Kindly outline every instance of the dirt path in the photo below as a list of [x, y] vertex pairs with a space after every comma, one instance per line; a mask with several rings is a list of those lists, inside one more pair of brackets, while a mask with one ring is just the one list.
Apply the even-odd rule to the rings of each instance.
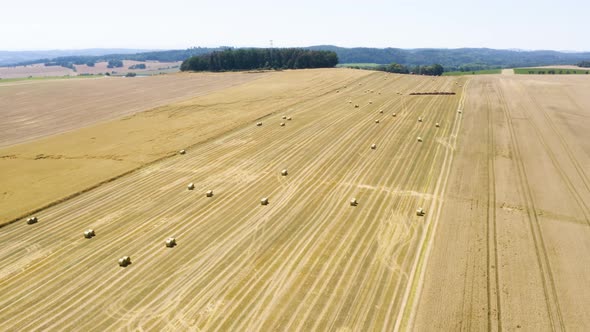
[[[96, 329], [105, 330], [128, 329], [169, 330], [189, 329], [216, 330], [392, 330], [402, 306], [402, 298], [428, 232], [440, 210], [441, 174], [450, 171], [449, 154], [457, 136], [457, 109], [462, 95], [453, 78], [431, 78], [374, 73], [343, 85], [339, 82], [317, 96], [317, 84], [310, 86], [310, 96], [257, 121], [187, 150], [187, 154], [171, 157], [38, 213], [39, 223], [31, 226], [21, 222], [0, 229], [0, 316], [9, 318], [0, 321], [0, 329]], [[406, 96], [410, 91], [457, 91], [457, 96]], [[254, 108], [278, 102], [269, 92], [265, 98], [243, 102]], [[117, 267], [116, 259], [129, 254], [134, 264], [126, 268]], [[170, 250], [162, 242], [170, 236], [176, 236], [179, 246]], [[85, 228], [94, 228], [97, 236], [90, 240], [81, 237]], [[419, 205], [427, 208], [427, 218], [415, 215]], [[271, 204], [262, 207], [258, 200], [268, 196]], [[348, 203], [353, 196], [360, 202], [355, 208]], [[205, 190], [215, 190], [212, 198], [204, 197]], [[196, 183], [193, 191], [185, 190], [188, 182]], [[290, 171], [285, 178], [279, 173], [284, 167]], [[280, 118], [283, 114], [294, 118], [288, 122]]]
[[514, 69], [502, 69], [502, 70], [501, 74], [504, 75], [514, 75], [515, 73], [514, 74]]

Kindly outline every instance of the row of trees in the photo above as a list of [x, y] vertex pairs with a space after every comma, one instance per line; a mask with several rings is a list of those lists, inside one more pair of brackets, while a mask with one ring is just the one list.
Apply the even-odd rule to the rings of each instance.
[[444, 73], [444, 68], [439, 64], [435, 64], [428, 66], [415, 66], [411, 68], [397, 63], [391, 63], [391, 64], [378, 67], [377, 66], [377, 70], [379, 70], [394, 73], [407, 74], [411, 73], [413, 74], [433, 76], [440, 76]]
[[221, 71], [242, 70], [265, 69], [287, 69], [320, 68], [333, 67], [339, 62], [336, 53], [329, 51], [314, 51], [297, 48], [281, 48], [277, 49], [269, 48], [250, 48], [248, 49], [226, 49], [222, 51], [218, 51], [207, 54], [190, 57], [183, 62], [180, 68], [183, 71]]
[[590, 61], [583, 61], [577, 64], [579, 65], [577, 66], [581, 67], [590, 68]]

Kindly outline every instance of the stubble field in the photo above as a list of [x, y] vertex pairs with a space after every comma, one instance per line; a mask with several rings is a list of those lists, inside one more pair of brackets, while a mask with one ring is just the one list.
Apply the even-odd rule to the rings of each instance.
[[[590, 275], [588, 257], [589, 150], [586, 81], [581, 78], [531, 78], [527, 76], [443, 77], [435, 78], [344, 70], [314, 70], [299, 72], [273, 73], [256, 81], [127, 118], [25, 144], [29, 152], [69, 147], [65, 142], [126, 126], [145, 128], [121, 142], [139, 146], [133, 172], [37, 212], [39, 223], [28, 226], [22, 219], [0, 229], [0, 329], [99, 330], [128, 329], [180, 330], [387, 330], [583, 329], [590, 325], [584, 310], [590, 300], [585, 284]], [[88, 163], [81, 174], [62, 172], [57, 176], [80, 178], [103, 168]], [[457, 95], [409, 96], [410, 92], [454, 91]], [[122, 147], [103, 137], [111, 152], [129, 156]], [[117, 259], [128, 254], [134, 263], [125, 268], [117, 266]], [[174, 235], [179, 245], [166, 249], [164, 239]], [[98, 236], [85, 240], [81, 232], [92, 227]], [[191, 135], [190, 124], [199, 127], [209, 135]], [[17, 154], [19, 145], [0, 150], [4, 155]], [[188, 146], [186, 155], [173, 155], [177, 149]], [[121, 173], [114, 166], [103, 178]], [[152, 145], [159, 153], [144, 158]], [[417, 207], [424, 207], [426, 216], [416, 216]], [[80, 146], [96, 152], [98, 148], [82, 142]], [[32, 174], [24, 168], [12, 176]], [[359, 200], [356, 207], [348, 203], [353, 196]], [[267, 206], [259, 204], [262, 197], [270, 198]], [[214, 190], [214, 197], [205, 197], [206, 190]], [[192, 181], [196, 188], [189, 191], [185, 186]], [[21, 206], [15, 215], [31, 208]], [[21, 158], [20, 164], [37, 163]]]

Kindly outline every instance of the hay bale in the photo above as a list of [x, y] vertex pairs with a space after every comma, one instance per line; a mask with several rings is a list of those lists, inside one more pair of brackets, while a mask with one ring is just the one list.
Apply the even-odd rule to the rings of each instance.
[[417, 210], [417, 215], [420, 216], [424, 216], [425, 214], [425, 212], [423, 208], [419, 207]]
[[84, 237], [89, 239], [95, 236], [95, 233], [93, 229], [89, 229], [83, 232], [84, 236]]
[[352, 198], [350, 201], [350, 205], [353, 206], [357, 206], [358, 204], [358, 202], [356, 198]]
[[357, 104], [354, 105], [355, 108], [359, 108], [359, 105]]
[[418, 122], [423, 122], [423, 118], [421, 117], [419, 117], [418, 120]]
[[118, 262], [119, 266], [124, 267], [125, 267], [131, 264], [131, 258], [128, 256], [124, 256], [118, 260]]
[[382, 114], [385, 112], [382, 110], [380, 110], [379, 113]]
[[282, 119], [286, 119], [288, 117], [284, 115], [283, 117], [282, 115]]
[[370, 101], [369, 100], [369, 104], [372, 104], [374, 102]]
[[266, 198], [262, 198], [260, 202], [261, 202], [261, 205], [268, 205], [269, 203], [269, 202], [268, 198], [264, 197]]
[[423, 141], [421, 137], [417, 137], [418, 142], [422, 142]]
[[460, 115], [462, 112], [462, 110], [459, 109], [458, 112]]
[[187, 152], [183, 149], [179, 151], [179, 154], [183, 155]]
[[211, 197], [213, 196], [213, 192], [212, 190], [208, 190], [206, 193], [206, 197]]
[[375, 145], [377, 144], [372, 144], [371, 147], [371, 149], [375, 150], [377, 146]]
[[377, 124], [381, 121], [377, 119], [378, 120], [375, 120], [376, 125]]
[[262, 122], [257, 122], [256, 125], [258, 126], [262, 126]]
[[38, 218], [34, 216], [27, 219], [27, 224], [32, 225], [30, 224], [34, 224], [38, 222]]
[[283, 169], [281, 172], [282, 177], [283, 176], [287, 176], [288, 174], [288, 170], [287, 169]]
[[292, 117], [287, 117], [287, 120], [290, 121], [292, 120]]
[[350, 104], [353, 102], [350, 100], [347, 102]]
[[188, 190], [193, 190], [195, 187], [194, 183], [189, 183], [187, 187]]
[[396, 113], [394, 113], [393, 112], [392, 117], [396, 117]]
[[172, 248], [173, 247], [177, 245], [176, 240], [174, 237], [169, 237], [171, 238], [168, 238], [165, 242], [166, 247]]
[[438, 121], [435, 125], [437, 128], [440, 127], [440, 123], [439, 125]]
[[281, 127], [284, 127], [285, 125], [284, 121], [283, 123], [282, 121], [280, 124]]

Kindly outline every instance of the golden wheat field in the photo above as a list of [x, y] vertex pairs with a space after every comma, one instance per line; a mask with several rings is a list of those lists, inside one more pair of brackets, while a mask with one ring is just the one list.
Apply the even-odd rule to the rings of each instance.
[[[36, 101], [23, 101], [2, 114], [6, 128], [16, 126], [19, 114], [52, 118], [42, 124], [42, 138], [31, 137], [26, 127], [0, 139], [0, 264], [0, 330], [101, 330], [305, 331], [558, 330], [584, 330], [589, 328], [590, 281], [590, 134], [590, 81], [584, 77], [546, 77], [489, 75], [466, 78], [399, 75], [352, 69], [322, 69], [250, 74], [170, 74], [183, 93], [165, 101], [145, 100], [139, 105], [117, 104], [98, 122], [88, 110], [101, 109], [100, 100], [89, 100], [68, 112], [34, 111], [58, 94], [57, 89]], [[52, 89], [55, 81], [18, 88], [34, 93]], [[87, 84], [107, 90], [103, 80], [79, 80], [67, 84]], [[118, 93], [131, 96], [140, 86], [118, 88]], [[118, 259], [129, 255], [132, 264], [121, 268]], [[410, 93], [455, 92], [451, 95], [410, 95]], [[178, 245], [167, 248], [165, 240], [174, 236]], [[84, 238], [87, 229], [94, 229], [96, 237]], [[12, 93], [0, 86], [0, 99]], [[148, 85], [160, 78], [141, 78]], [[27, 221], [32, 215], [39, 221], [28, 225]]]

